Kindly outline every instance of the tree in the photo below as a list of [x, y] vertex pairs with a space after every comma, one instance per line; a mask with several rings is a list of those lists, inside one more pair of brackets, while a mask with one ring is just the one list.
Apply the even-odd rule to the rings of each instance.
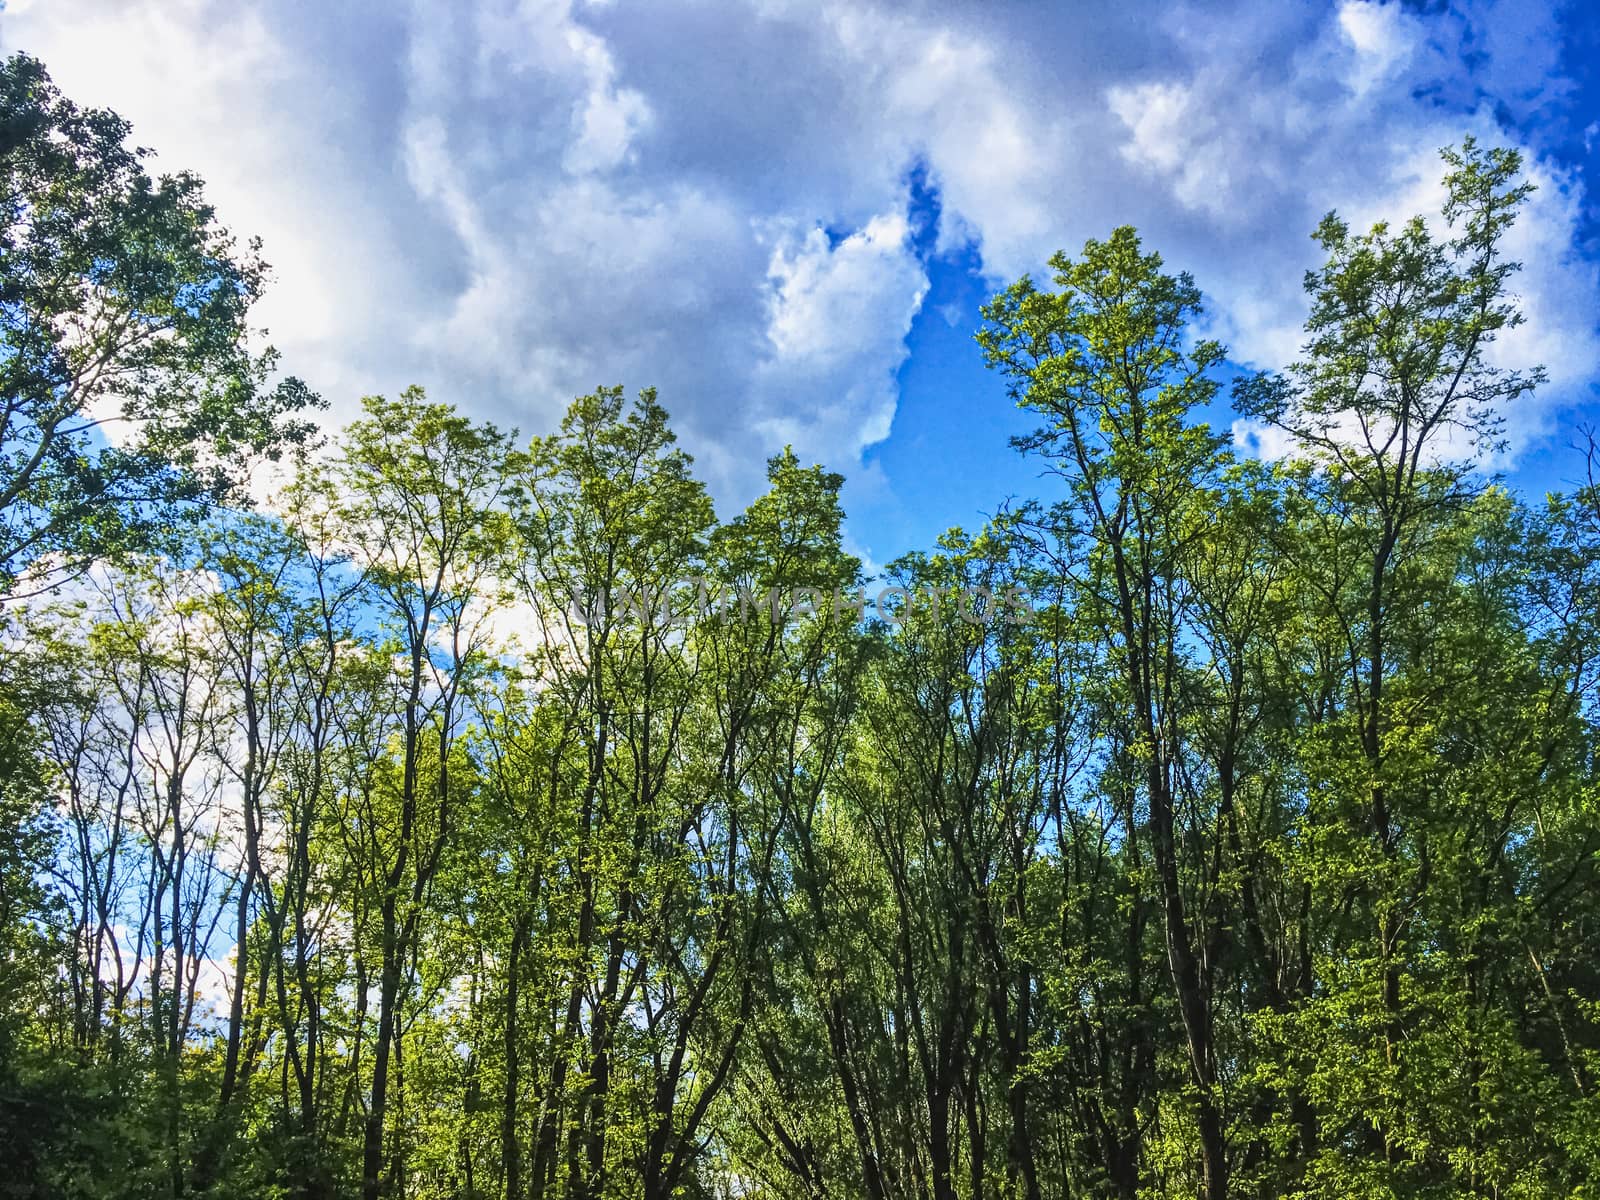
[[1482, 345], [1517, 319], [1496, 245], [1523, 191], [1509, 157], [1470, 146], [1449, 157], [1450, 241], [1418, 222], [1357, 237], [1329, 218], [1303, 362], [1239, 385], [1239, 403], [1295, 434], [1301, 453], [1282, 463], [1239, 458], [1211, 427], [1223, 352], [1193, 334], [1201, 294], [1125, 228], [1054, 261], [1054, 291], [1022, 279], [988, 306], [983, 348], [1042, 427], [1020, 442], [1062, 485], [1055, 502], [1026, 501], [891, 564], [875, 620], [846, 541], [839, 475], [777, 453], [763, 494], [720, 520], [654, 393], [599, 388], [529, 447], [411, 388], [305, 454], [269, 513], [216, 512], [192, 552], [117, 554], [75, 586], [7, 607], [0, 642], [0, 1120], [0, 1196], [455, 1200], [945, 1200], [1573, 1196], [1600, 1172], [1600, 555], [1600, 452], [1587, 485], [1535, 504], [1478, 476], [1467, 453], [1537, 376], [1494, 370]]
[[[474, 424], [411, 387], [396, 402], [373, 396], [364, 401], [365, 418], [352, 424], [328, 468], [329, 493], [353, 561], [368, 582], [385, 644], [399, 662], [386, 735], [394, 740], [398, 774], [375, 770], [352, 797], [347, 821], [364, 884], [375, 897], [379, 957], [377, 1030], [363, 1144], [362, 1195], [373, 1200], [385, 1190], [383, 1163], [391, 1063], [401, 1032], [401, 1008], [409, 985], [426, 896], [451, 840], [453, 814], [459, 803], [460, 785], [451, 777], [463, 724], [470, 711], [467, 693], [484, 669], [484, 604], [501, 555], [512, 542], [510, 520], [503, 506], [515, 487], [520, 460], [507, 435], [491, 424]], [[371, 751], [372, 728], [357, 724], [356, 731]]]
[[1017, 402], [1045, 416], [1049, 424], [1017, 444], [1042, 453], [1067, 480], [1072, 498], [1058, 510], [1057, 522], [1089, 546], [1085, 584], [1075, 599], [1108, 652], [1114, 687], [1103, 701], [1112, 736], [1135, 766], [1148, 818], [1170, 975], [1185, 1032], [1200, 1138], [1204, 1196], [1218, 1200], [1228, 1195], [1228, 1159], [1207, 960], [1202, 943], [1207, 916], [1195, 910], [1183, 874], [1180, 810], [1183, 764], [1188, 754], [1182, 720], [1186, 670], [1184, 636], [1195, 603], [1191, 569], [1224, 459], [1220, 440], [1190, 416], [1211, 401], [1219, 387], [1210, 373], [1224, 355], [1216, 342], [1186, 343], [1187, 325], [1200, 310], [1200, 295], [1189, 275], [1164, 275], [1160, 256], [1143, 252], [1134, 230], [1123, 226], [1106, 242], [1089, 241], [1077, 263], [1060, 254], [1051, 260], [1059, 293], [1041, 293], [1025, 278], [984, 310], [988, 324], [978, 337], [989, 363], [1007, 373]]
[[188, 173], [151, 178], [143, 165], [148, 152], [128, 146], [128, 123], [107, 110], [80, 109], [57, 91], [39, 61], [17, 53], [0, 64], [0, 596], [32, 566], [49, 574], [154, 545], [217, 503], [238, 501], [251, 456], [275, 456], [283, 444], [303, 440], [311, 428], [295, 414], [320, 402], [292, 376], [273, 385], [276, 354], [250, 350], [248, 314], [267, 277], [254, 242], [241, 252], [203, 199], [200, 181]]
[[[1385, 221], [1358, 235], [1331, 213], [1313, 235], [1328, 259], [1305, 279], [1311, 302], [1304, 359], [1285, 374], [1244, 378], [1235, 390], [1242, 411], [1286, 430], [1320, 470], [1301, 476], [1317, 531], [1303, 543], [1305, 575], [1340, 632], [1346, 691], [1340, 710], [1358, 748], [1366, 800], [1365, 826], [1376, 854], [1362, 869], [1373, 922], [1372, 961], [1379, 978], [1383, 1059], [1372, 1088], [1387, 1097], [1406, 1087], [1405, 940], [1430, 879], [1419, 805], [1428, 803], [1412, 782], [1424, 768], [1416, 728], [1391, 697], [1405, 666], [1396, 640], [1406, 615], [1424, 596], [1444, 586], [1453, 567], [1447, 547], [1478, 492], [1473, 457], [1494, 448], [1506, 411], [1540, 382], [1543, 373], [1504, 370], [1487, 357], [1497, 333], [1522, 323], [1508, 285], [1520, 264], [1504, 258], [1503, 241], [1532, 186], [1519, 178], [1520, 159], [1513, 151], [1482, 148], [1469, 138], [1459, 150], [1444, 150], [1447, 236], [1440, 239], [1419, 216], [1394, 231]], [[1374, 1128], [1385, 1162], [1397, 1169], [1406, 1155], [1399, 1114], [1380, 1115]]]

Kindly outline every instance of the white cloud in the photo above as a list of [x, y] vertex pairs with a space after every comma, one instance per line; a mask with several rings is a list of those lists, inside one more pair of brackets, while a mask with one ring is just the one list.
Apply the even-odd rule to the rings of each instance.
[[[39, 53], [69, 96], [122, 111], [167, 165], [198, 170], [229, 225], [263, 237], [278, 280], [259, 312], [291, 367], [331, 397], [336, 419], [351, 416], [357, 396], [418, 382], [476, 415], [545, 430], [573, 395], [601, 383], [655, 384], [719, 496], [743, 500], [761, 486], [763, 459], [783, 443], [856, 474], [861, 451], [890, 433], [906, 333], [926, 294], [928, 274], [908, 236], [907, 169], [921, 162], [943, 205], [935, 247], [975, 246], [991, 284], [1040, 267], [1051, 252], [1132, 222], [1173, 267], [1192, 270], [1210, 302], [1209, 326], [1244, 360], [1275, 367], [1294, 355], [1304, 304], [1298, 281], [1316, 257], [1307, 235], [1325, 210], [1403, 217], [1439, 172], [1431, 154], [1469, 129], [1502, 140], [1494, 113], [1534, 127], [1564, 102], [1554, 5], [1464, 2], [1433, 13], [1359, 0], [1338, 5], [1128, 5], [1067, 11], [1029, 6], [701, 0], [665, 10], [554, 0], [482, 0], [469, 9], [424, 4], [270, 8], [259, 0], [83, 0], [75, 8], [10, 3], [0, 21], [3, 43]], [[1550, 399], [1516, 417], [1521, 445], [1539, 433], [1553, 404], [1580, 394], [1596, 371], [1594, 271], [1574, 246], [1583, 182], [1555, 168], [1532, 143], [1530, 165], [1543, 186], [1517, 236], [1529, 322], [1502, 350], [1551, 363]]]
[[1232, 206], [1225, 155], [1216, 154], [1213, 148], [1219, 136], [1215, 122], [1194, 87], [1181, 83], [1154, 82], [1125, 87], [1114, 86], [1106, 93], [1111, 112], [1128, 128], [1129, 139], [1119, 150], [1129, 162], [1166, 178], [1176, 198], [1187, 208], [1203, 211], [1215, 218], [1226, 218]]
[[[1270, 28], [1235, 51], [1232, 62], [1203, 60], [1173, 79], [1109, 87], [1106, 102], [1123, 125], [1122, 155], [1155, 178], [1179, 208], [1202, 222], [1174, 221], [1171, 213], [1158, 213], [1153, 231], [1180, 230], [1177, 241], [1210, 301], [1206, 332], [1226, 342], [1238, 360], [1264, 367], [1280, 367], [1297, 358], [1306, 303], [1298, 280], [1319, 254], [1305, 237], [1323, 211], [1336, 208], [1356, 230], [1421, 214], [1443, 236], [1440, 148], [1472, 134], [1485, 144], [1511, 144], [1523, 150], [1528, 177], [1539, 187], [1507, 242], [1507, 254], [1525, 265], [1515, 284], [1527, 323], [1501, 337], [1491, 356], [1502, 367], [1547, 366], [1550, 384], [1507, 416], [1508, 463], [1550, 429], [1553, 411], [1583, 398], [1600, 369], [1600, 340], [1593, 320], [1600, 278], [1577, 244], [1583, 201], [1582, 180], [1541, 155], [1539, 146], [1499, 124], [1494, 105], [1473, 94], [1469, 106], [1441, 104], [1440, 88], [1460, 87], [1469, 48], [1504, 36], [1505, 12], [1471, 6], [1426, 20], [1394, 5], [1348, 0], [1299, 38], [1300, 48], [1283, 65], [1265, 49], [1278, 34]], [[1511, 59], [1482, 68], [1525, 111], [1538, 110], [1563, 90], [1548, 74], [1552, 61], [1523, 44]], [[1268, 436], [1252, 442], [1269, 454], [1273, 443]], [[1522, 28], [1544, 28], [1523, 15]]]
[[835, 446], [855, 459], [864, 448], [888, 437], [897, 399], [894, 374], [906, 356], [904, 338], [927, 290], [928, 279], [910, 244], [911, 231], [904, 214], [893, 212], [876, 216], [833, 246], [824, 230], [814, 228], [802, 238], [785, 238], [775, 246], [768, 270], [767, 337], [770, 348], [757, 377], [761, 405], [760, 428], [781, 443]]
[[1398, 3], [1380, 3], [1373, 0], [1345, 0], [1337, 8], [1338, 29], [1355, 53], [1346, 79], [1354, 92], [1362, 94], [1389, 77], [1410, 58], [1419, 37], [1418, 20], [1405, 13]]
[[1299, 447], [1293, 435], [1278, 427], [1247, 418], [1239, 418], [1232, 423], [1231, 434], [1235, 445], [1245, 453], [1262, 459], [1279, 460], [1288, 458], [1298, 453]]

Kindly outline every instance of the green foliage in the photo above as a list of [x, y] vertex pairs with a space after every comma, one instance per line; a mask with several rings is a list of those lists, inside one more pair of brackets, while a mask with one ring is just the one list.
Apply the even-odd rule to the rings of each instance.
[[187, 173], [152, 179], [142, 167], [147, 152], [128, 146], [128, 124], [106, 110], [81, 110], [58, 92], [38, 61], [17, 53], [0, 64], [0, 435], [0, 594], [31, 564], [67, 569], [149, 547], [212, 503], [239, 499], [243, 469], [254, 455], [276, 457], [283, 443], [302, 440], [310, 429], [295, 413], [318, 402], [296, 378], [271, 384], [277, 357], [249, 349], [248, 313], [267, 277], [254, 244], [240, 251], [203, 199], [199, 180]]
[[[11, 238], [7, 243], [7, 570], [40, 553], [117, 559], [74, 592], [11, 608], [0, 694], [0, 1196], [985, 1200], [991, 1198], [1584, 1196], [1600, 1169], [1600, 774], [1600, 487], [1530, 504], [1474, 474], [1470, 455], [1537, 377], [1496, 371], [1483, 348], [1518, 319], [1499, 246], [1525, 192], [1514, 156], [1468, 145], [1446, 155], [1448, 239], [1419, 221], [1360, 234], [1323, 222], [1304, 362], [1240, 385], [1237, 402], [1296, 437], [1289, 462], [1242, 461], [1210, 426], [1223, 348], [1192, 336], [1202, 297], [1125, 228], [1052, 261], [1054, 292], [1022, 279], [987, 307], [982, 349], [1042, 427], [1019, 443], [1066, 485], [1057, 505], [1027, 504], [889, 567], [908, 599], [892, 621], [864, 621], [850, 597], [868, 581], [844, 547], [840, 476], [783, 451], [749, 506], [720, 520], [654, 393], [599, 388], [528, 446], [414, 390], [376, 398], [328, 446], [304, 450], [272, 514], [213, 513], [183, 561], [133, 551], [189, 497], [226, 494], [233, 450], [270, 448], [293, 397], [270, 400], [240, 338], [260, 264], [233, 255], [190, 180], [147, 181], [117, 119], [73, 109], [26, 58], [5, 65]], [[56, 316], [165, 334], [104, 347], [145, 441], [97, 450], [78, 417], [105, 397], [72, 378], [79, 344], [51, 342]], [[142, 491], [84, 491], [96, 471]]]

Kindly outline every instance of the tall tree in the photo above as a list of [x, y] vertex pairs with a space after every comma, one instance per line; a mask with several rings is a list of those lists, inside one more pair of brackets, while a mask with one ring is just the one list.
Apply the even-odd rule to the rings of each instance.
[[[363, 1142], [362, 1195], [373, 1200], [385, 1190], [384, 1155], [390, 1076], [426, 898], [452, 835], [452, 817], [460, 798], [450, 770], [469, 710], [466, 693], [483, 667], [484, 617], [498, 560], [512, 538], [505, 503], [515, 486], [520, 460], [507, 435], [491, 425], [473, 423], [411, 388], [395, 401], [367, 398], [364, 418], [351, 425], [327, 469], [342, 536], [371, 588], [371, 603], [397, 663], [390, 736], [395, 744], [397, 778], [381, 771], [358, 790], [349, 816], [376, 905], [378, 925], [377, 1024]], [[375, 730], [357, 726], [360, 736], [370, 739]]]
[[1219, 385], [1211, 375], [1224, 353], [1215, 342], [1188, 343], [1187, 327], [1200, 310], [1200, 295], [1189, 275], [1165, 275], [1159, 255], [1144, 253], [1132, 228], [1122, 227], [1105, 242], [1088, 242], [1078, 262], [1059, 254], [1051, 261], [1060, 292], [1041, 292], [1025, 278], [984, 309], [988, 324], [979, 337], [991, 365], [1006, 373], [1017, 401], [1047, 418], [1040, 432], [1018, 441], [1022, 448], [1042, 453], [1068, 481], [1072, 498], [1058, 511], [1061, 524], [1090, 545], [1087, 575], [1076, 602], [1096, 621], [1113, 670], [1114, 688], [1105, 698], [1107, 715], [1137, 771], [1148, 823], [1171, 980], [1184, 1029], [1200, 1139], [1203, 1194], [1212, 1200], [1228, 1195], [1228, 1154], [1212, 1006], [1213, 985], [1203, 947], [1205, 913], [1196, 910], [1183, 877], [1180, 789], [1187, 749], [1181, 717], [1186, 667], [1184, 637], [1194, 603], [1190, 566], [1208, 514], [1223, 453], [1220, 439], [1191, 418], [1215, 397]]
[[283, 442], [302, 440], [311, 428], [295, 415], [317, 399], [293, 377], [273, 383], [276, 355], [251, 349], [248, 316], [267, 276], [254, 243], [240, 250], [203, 199], [200, 181], [188, 173], [151, 178], [143, 165], [148, 152], [128, 146], [129, 125], [110, 111], [79, 108], [59, 93], [38, 61], [18, 53], [0, 63], [0, 596], [14, 589], [20, 573], [35, 564], [70, 571], [96, 559], [147, 547], [202, 513], [209, 503], [238, 499], [251, 456], [276, 455]]
[[[1372, 919], [1371, 958], [1379, 979], [1382, 1055], [1373, 1086], [1381, 1096], [1397, 1096], [1406, 1085], [1405, 940], [1429, 879], [1418, 808], [1424, 793], [1404, 781], [1421, 768], [1412, 718], [1401, 717], [1390, 694], [1401, 670], [1396, 643], [1403, 617], [1450, 566], [1431, 552], [1456, 534], [1457, 519], [1477, 492], [1473, 458], [1494, 447], [1505, 413], [1540, 382], [1542, 371], [1515, 372], [1495, 366], [1488, 353], [1497, 335], [1523, 321], [1508, 287], [1519, 265], [1504, 256], [1504, 239], [1532, 186], [1520, 178], [1520, 158], [1513, 151], [1481, 148], [1469, 138], [1459, 151], [1445, 150], [1446, 236], [1438, 236], [1419, 215], [1397, 229], [1384, 222], [1357, 234], [1331, 213], [1314, 234], [1327, 262], [1305, 280], [1311, 300], [1304, 359], [1285, 375], [1248, 377], [1235, 390], [1243, 411], [1286, 430], [1320, 470], [1302, 477], [1312, 490], [1319, 535], [1306, 544], [1310, 578], [1341, 633], [1346, 693], [1341, 708], [1355, 736], [1366, 798], [1364, 823], [1374, 851], [1362, 886]], [[1406, 1154], [1400, 1116], [1380, 1112], [1373, 1127], [1385, 1162], [1397, 1168]]]

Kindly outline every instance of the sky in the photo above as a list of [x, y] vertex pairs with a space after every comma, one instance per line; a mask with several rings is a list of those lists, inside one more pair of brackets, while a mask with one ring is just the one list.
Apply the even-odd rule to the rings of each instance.
[[[275, 0], [7, 0], [0, 14], [0, 50], [34, 53], [73, 100], [121, 112], [162, 170], [192, 169], [232, 230], [261, 238], [275, 280], [256, 312], [286, 366], [328, 399], [330, 423], [350, 418], [364, 394], [395, 394], [412, 382], [474, 416], [537, 434], [552, 431], [570, 399], [599, 385], [654, 386], [725, 516], [760, 491], [767, 457], [786, 446], [845, 475], [850, 547], [874, 566], [923, 547], [951, 524], [974, 528], [1009, 498], [1046, 494], [1050, 484], [1007, 443], [1035, 422], [1013, 406], [974, 343], [981, 303], [1025, 272], [1046, 280], [1048, 256], [1130, 223], [1173, 270], [1190, 271], [1207, 298], [1201, 333], [1224, 341], [1235, 369], [1281, 368], [1296, 359], [1317, 219], [1335, 209], [1355, 225], [1438, 212], [1441, 148], [1468, 136], [1521, 149], [1537, 190], [1511, 240], [1526, 323], [1494, 347], [1505, 365], [1545, 365], [1549, 383], [1506, 415], [1507, 451], [1490, 465], [1530, 496], [1577, 481], [1583, 464], [1572, 445], [1600, 415], [1600, 201], [1587, 184], [1600, 159], [1600, 9], [1556, 2], [1099, 4], [741, 0], [474, 0], [470, 3]], [[1273, 439], [1217, 411], [1245, 453], [1274, 453]]]

